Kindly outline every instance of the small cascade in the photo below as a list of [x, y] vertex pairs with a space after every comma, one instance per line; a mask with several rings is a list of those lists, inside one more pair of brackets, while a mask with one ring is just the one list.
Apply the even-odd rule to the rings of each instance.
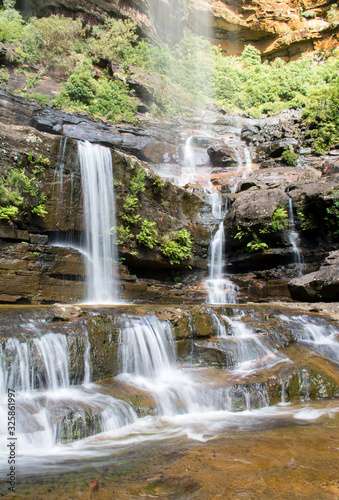
[[231, 281], [223, 277], [225, 267], [226, 267], [224, 251], [225, 245], [224, 225], [223, 220], [227, 212], [227, 203], [225, 206], [221, 193], [214, 193], [208, 196], [211, 203], [213, 216], [219, 221], [219, 226], [217, 231], [211, 241], [209, 252], [209, 276], [206, 282], [208, 289], [208, 302], [212, 304], [227, 304], [236, 302], [236, 296], [237, 292], [236, 287]]
[[299, 269], [299, 275], [301, 276], [304, 271], [304, 261], [303, 256], [300, 250], [299, 245], [300, 241], [298, 233], [295, 226], [293, 210], [293, 202], [292, 198], [288, 195], [288, 227], [287, 236], [288, 240], [292, 247], [295, 259], [295, 261], [298, 265]]
[[253, 163], [252, 161], [251, 154], [250, 150], [245, 146], [244, 149], [245, 164], [246, 172], [247, 173], [251, 172]]
[[293, 336], [296, 340], [312, 348], [316, 351], [338, 363], [339, 363], [339, 344], [338, 340], [339, 330], [335, 326], [329, 325], [325, 320], [304, 315], [291, 317], [284, 315], [280, 315], [279, 317], [284, 323], [286, 328]]
[[[5, 418], [7, 403], [7, 389], [15, 390], [16, 412], [16, 436], [20, 445], [19, 453], [31, 455], [41, 455], [53, 453], [61, 443], [67, 443], [104, 431], [118, 429], [135, 421], [137, 417], [131, 406], [126, 403], [95, 391], [94, 386], [73, 386], [70, 374], [70, 354], [66, 335], [51, 333], [40, 335], [37, 326], [35, 332], [37, 336], [21, 343], [17, 338], [10, 338], [1, 346], [0, 367], [0, 416]], [[84, 365], [83, 384], [90, 383], [90, 345], [87, 335], [84, 339]], [[0, 435], [0, 458], [5, 448], [6, 434], [4, 428]], [[29, 327], [33, 332], [33, 324]]]
[[179, 369], [176, 365], [176, 352], [170, 323], [154, 316], [138, 317], [126, 316], [121, 329], [119, 341], [122, 372], [118, 378], [125, 382], [148, 392], [153, 396], [157, 404], [159, 415], [167, 418], [179, 415], [195, 415], [200, 413], [224, 411], [241, 411], [268, 406], [268, 395], [265, 387], [259, 384], [248, 387], [239, 385], [231, 387], [219, 387], [202, 379], [198, 379], [194, 370], [189, 367]]
[[13, 338], [8, 339], [2, 352], [3, 364], [1, 372], [1, 385], [5, 391], [10, 388], [16, 391], [28, 392], [39, 389], [54, 390], [58, 388], [65, 388], [70, 386], [67, 340], [64, 335], [50, 333], [34, 339], [30, 342], [21, 342], [17, 339]]
[[[287, 361], [286, 357], [276, 351], [268, 339], [262, 339], [260, 334], [255, 333], [251, 327], [242, 321], [241, 316], [233, 318], [224, 315], [218, 316], [213, 313], [213, 321], [216, 326], [218, 337], [227, 340], [232, 344], [234, 343], [236, 348], [233, 352], [236, 360], [236, 364], [234, 370], [242, 375], [245, 375], [252, 371], [272, 366], [280, 362]], [[230, 345], [226, 344], [226, 349], [232, 349]]]
[[78, 148], [81, 170], [85, 222], [87, 241], [87, 251], [89, 256], [87, 260], [88, 287], [87, 300], [91, 303], [119, 303], [119, 295], [113, 270], [113, 266], [117, 266], [117, 251], [114, 237], [115, 217], [115, 204], [113, 186], [113, 177], [111, 153], [109, 149], [98, 145], [94, 145], [88, 142], [78, 142]]
[[171, 327], [168, 321], [160, 320], [155, 316], [147, 316], [143, 317], [126, 317], [119, 338], [121, 366], [122, 373], [118, 378], [151, 393], [157, 404], [159, 414], [167, 417], [185, 413], [194, 413], [204, 411], [210, 408], [201, 391], [200, 384], [188, 373], [176, 367], [176, 352]]

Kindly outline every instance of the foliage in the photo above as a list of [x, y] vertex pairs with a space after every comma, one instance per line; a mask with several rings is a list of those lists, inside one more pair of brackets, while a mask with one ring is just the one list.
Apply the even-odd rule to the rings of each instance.
[[309, 126], [308, 136], [315, 138], [312, 145], [319, 154], [320, 154], [339, 141], [339, 81], [337, 81], [328, 88], [313, 93], [313, 101], [309, 103], [304, 112], [304, 117]]
[[12, 0], [4, 0], [3, 7], [0, 12], [0, 41], [4, 43], [10, 43], [20, 39], [22, 35], [23, 27], [24, 22], [19, 12], [15, 10], [15, 2]]
[[28, 92], [23, 90], [19, 90], [15, 92], [14, 92], [28, 100], [35, 101], [39, 104], [46, 104], [51, 102], [51, 100], [49, 97], [38, 92]]
[[129, 94], [127, 85], [122, 82], [113, 80], [108, 78], [103, 78], [98, 81], [96, 80], [93, 65], [89, 60], [84, 60], [75, 70], [73, 74], [68, 78], [67, 82], [62, 85], [62, 89], [59, 95], [55, 100], [56, 105], [67, 109], [70, 111], [86, 111], [95, 117], [104, 117], [108, 120], [116, 122], [127, 121], [133, 121], [136, 111], [136, 104], [133, 98]]
[[252, 235], [253, 239], [247, 244], [247, 247], [251, 253], [252, 252], [261, 251], [269, 248], [268, 244], [266, 243], [261, 239], [254, 233]]
[[34, 214], [40, 217], [44, 217], [47, 213], [45, 203], [46, 196], [41, 191], [40, 181], [44, 175], [44, 169], [49, 160], [38, 157], [34, 158], [32, 155], [28, 155], [27, 160], [29, 168], [24, 168], [18, 165], [7, 170], [6, 174], [0, 178], [0, 219], [14, 221], [20, 218], [26, 218], [30, 214]]
[[339, 238], [339, 201], [335, 200], [333, 200], [332, 206], [326, 207], [326, 216], [324, 217], [324, 221], [328, 231], [329, 236], [333, 238]]
[[140, 231], [136, 236], [137, 241], [147, 247], [151, 249], [155, 247], [158, 242], [158, 232], [156, 228], [156, 224], [155, 222], [151, 222], [146, 219], [145, 218], [142, 222]]
[[[258, 251], [262, 251], [269, 248], [269, 245], [258, 236], [253, 230], [248, 228], [244, 228], [239, 226], [236, 233], [235, 232], [234, 239], [240, 240], [245, 245], [242, 251], [248, 251], [253, 252]], [[259, 229], [259, 233], [262, 235], [267, 234], [270, 230], [263, 229]], [[246, 243], [247, 240], [247, 245]]]
[[291, 145], [290, 145], [283, 151], [282, 155], [282, 159], [288, 164], [286, 165], [294, 166], [296, 165], [298, 158], [298, 156]]
[[106, 19], [106, 20], [103, 26], [94, 26], [92, 30], [92, 37], [89, 37], [88, 44], [92, 52], [106, 58], [122, 61], [128, 59], [132, 56], [133, 46], [137, 41], [138, 35], [136, 34], [137, 24], [130, 20], [112, 19]]
[[164, 240], [161, 246], [161, 252], [167, 257], [168, 257], [171, 264], [180, 264], [184, 260], [190, 258], [192, 255], [193, 242], [191, 238], [191, 234], [184, 228], [175, 233], [171, 238], [169, 236], [164, 238]]
[[316, 223], [312, 214], [307, 212], [304, 208], [300, 208], [298, 209], [297, 210], [297, 217], [300, 223], [300, 224], [302, 231], [309, 231], [315, 229], [318, 227]]
[[76, 20], [57, 15], [52, 15], [48, 17], [37, 19], [32, 17], [22, 31], [22, 48], [24, 52], [26, 61], [31, 64], [40, 64], [49, 69], [70, 73], [75, 63], [75, 51], [77, 42], [82, 33], [82, 24], [80, 19]]
[[[335, 37], [319, 48], [316, 57], [306, 56], [297, 61], [286, 62], [279, 58], [262, 62], [260, 53], [253, 45], [246, 45], [240, 57], [231, 56], [225, 57], [220, 47], [214, 47], [207, 41], [187, 30], [181, 41], [171, 47], [140, 39], [137, 32], [137, 25], [130, 20], [110, 19], [100, 26], [82, 28], [81, 21], [55, 15], [39, 19], [31, 18], [24, 22], [19, 12], [14, 10], [14, 0], [6, 0], [0, 12], [0, 40], [10, 44], [20, 56], [22, 62], [37, 66], [42, 71], [56, 73], [62, 80], [69, 76], [56, 100], [56, 105], [71, 111], [84, 111], [95, 117], [102, 117], [113, 122], [134, 120], [137, 108], [128, 85], [122, 80], [134, 72], [136, 67], [151, 73], [150, 82], [155, 82], [153, 101], [150, 107], [152, 113], [160, 117], [167, 117], [190, 112], [189, 108], [204, 107], [212, 102], [231, 111], [244, 112], [258, 118], [263, 113], [272, 115], [289, 108], [306, 108], [305, 116], [309, 123], [310, 135], [315, 141], [315, 146], [319, 152], [329, 147], [338, 140], [338, 88], [339, 54]], [[111, 62], [120, 64], [121, 70], [118, 78], [108, 76], [108, 71], [112, 71]], [[334, 4], [329, 11], [328, 18], [331, 22], [337, 21], [338, 9]], [[108, 61], [108, 70], [98, 69], [95, 74], [92, 63]], [[287, 162], [292, 162], [294, 156], [290, 155], [285, 158]], [[27, 88], [37, 83], [33, 80], [27, 82]], [[4, 75], [3, 85], [7, 84]]]
[[282, 207], [278, 207], [274, 212], [273, 217], [272, 227], [273, 231], [280, 231], [285, 230], [288, 224], [288, 214], [286, 210]]
[[133, 239], [133, 235], [131, 232], [129, 227], [128, 226], [126, 227], [121, 225], [119, 226], [118, 227], [118, 238], [117, 240], [119, 244], [125, 244], [129, 242], [129, 241]]
[[327, 17], [328, 21], [332, 23], [332, 22], [339, 21], [339, 13], [338, 6], [337, 4], [333, 4], [327, 13]]
[[157, 177], [153, 183], [153, 191], [155, 194], [159, 194], [162, 190], [165, 185], [164, 181], [160, 178], [162, 177]]
[[130, 192], [134, 195], [136, 196], [141, 193], [145, 191], [145, 172], [139, 164], [137, 164], [135, 168], [135, 173], [130, 182]]

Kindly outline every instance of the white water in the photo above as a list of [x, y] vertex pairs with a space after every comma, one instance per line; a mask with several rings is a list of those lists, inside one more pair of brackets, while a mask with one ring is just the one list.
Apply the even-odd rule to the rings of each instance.
[[236, 343], [236, 364], [233, 370], [244, 376], [252, 371], [273, 366], [279, 363], [289, 361], [286, 357], [277, 351], [270, 340], [253, 331], [251, 327], [241, 320], [241, 316], [233, 318], [223, 315], [219, 317], [213, 313], [213, 319], [217, 327], [218, 337], [229, 340]]
[[[70, 358], [65, 335], [51, 333], [23, 342], [8, 339], [3, 349], [0, 384], [3, 389], [1, 399], [2, 406], [1, 417], [6, 420], [7, 400], [6, 387], [13, 383], [16, 390], [17, 437], [20, 444], [19, 455], [20, 466], [31, 474], [41, 473], [41, 467], [60, 463], [63, 468], [67, 459], [84, 461], [110, 455], [126, 447], [139, 446], [143, 443], [175, 438], [205, 441], [224, 431], [247, 430], [269, 426], [275, 421], [296, 419], [302, 422], [333, 414], [339, 409], [335, 404], [327, 403], [320, 408], [310, 404], [268, 406], [269, 400], [265, 384], [223, 385], [222, 378], [212, 381], [204, 376], [204, 370], [189, 366], [181, 367], [177, 364], [174, 340], [169, 322], [151, 315], [143, 317], [133, 316], [123, 316], [119, 341], [122, 373], [116, 379], [121, 383], [126, 383], [151, 395], [154, 400], [156, 415], [139, 418], [129, 404], [100, 393], [99, 385], [72, 386], [70, 378]], [[239, 343], [239, 362], [234, 370], [242, 374], [286, 359], [274, 351], [237, 317], [233, 319], [223, 316], [217, 316], [220, 336]], [[88, 338], [84, 338], [84, 382], [88, 378], [89, 348]], [[6, 469], [5, 445], [6, 438], [4, 426], [0, 439], [1, 447], [0, 459]], [[310, 328], [314, 336], [319, 335], [312, 322], [310, 326], [307, 320], [297, 318], [296, 322]], [[76, 461], [68, 467], [80, 467]]]
[[[15, 391], [16, 424], [15, 433], [18, 445], [19, 463], [22, 456], [43, 456], [63, 453], [65, 445], [61, 444], [93, 434], [126, 426], [137, 419], [135, 412], [128, 404], [97, 391], [93, 384], [85, 386], [73, 386], [70, 377], [70, 356], [66, 336], [62, 334], [48, 333], [41, 336], [35, 324], [36, 337], [24, 343], [10, 337], [1, 349], [0, 366], [0, 416], [3, 422], [7, 419], [7, 388]], [[89, 341], [86, 336], [84, 343], [83, 359], [84, 371], [83, 382], [89, 384], [90, 376]], [[7, 427], [2, 425], [0, 432], [0, 462], [5, 458]], [[34, 325], [30, 324], [30, 329], [34, 331]]]
[[293, 211], [293, 201], [291, 197], [288, 197], [288, 201], [289, 205], [288, 210], [288, 227], [287, 236], [288, 240], [292, 247], [293, 252], [295, 257], [295, 261], [298, 265], [299, 269], [299, 273], [300, 277], [303, 274], [305, 266], [304, 265], [304, 259], [299, 247], [300, 239], [297, 231], [295, 225]]
[[224, 202], [221, 193], [213, 193], [208, 197], [212, 207], [212, 212], [214, 216], [219, 222], [219, 226], [217, 231], [211, 241], [209, 252], [209, 276], [206, 282], [208, 290], [208, 302], [212, 304], [226, 304], [235, 303], [237, 291], [236, 286], [228, 279], [224, 278], [224, 271], [226, 266], [225, 259], [225, 241], [224, 218], [227, 212], [227, 206]]
[[84, 211], [84, 218], [87, 242], [87, 251], [90, 256], [87, 260], [87, 272], [88, 280], [87, 301], [91, 303], [103, 304], [119, 302], [119, 293], [113, 268], [117, 268], [117, 249], [114, 236], [115, 223], [115, 205], [113, 185], [113, 174], [111, 153], [109, 149], [99, 145], [94, 145], [88, 142], [78, 142], [78, 149], [81, 171]]
[[279, 315], [280, 319], [285, 323], [286, 327], [297, 341], [301, 342], [319, 352], [324, 356], [329, 358], [338, 363], [339, 363], [339, 329], [336, 327], [319, 318], [314, 318], [307, 316], [297, 316], [289, 317], [285, 315]]

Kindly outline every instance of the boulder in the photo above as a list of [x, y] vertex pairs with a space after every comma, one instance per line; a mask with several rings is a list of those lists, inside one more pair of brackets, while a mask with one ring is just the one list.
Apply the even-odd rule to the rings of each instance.
[[288, 285], [291, 296], [294, 300], [305, 301], [317, 301], [324, 300], [335, 301], [339, 300], [339, 249], [330, 253], [318, 271], [307, 274], [304, 276], [291, 280]]

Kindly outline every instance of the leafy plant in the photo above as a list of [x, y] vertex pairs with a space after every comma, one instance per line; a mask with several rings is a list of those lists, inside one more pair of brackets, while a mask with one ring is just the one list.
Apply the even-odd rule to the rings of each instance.
[[151, 222], [146, 219], [142, 220], [141, 230], [136, 236], [137, 241], [147, 247], [151, 249], [155, 247], [158, 242], [158, 238], [159, 238], [157, 229], [156, 228], [156, 224], [155, 222]]
[[155, 179], [153, 183], [153, 190], [155, 194], [159, 194], [162, 190], [165, 184], [163, 180], [159, 177]]
[[126, 227], [121, 225], [119, 226], [118, 227], [118, 243], [121, 244], [125, 244], [129, 242], [129, 241], [133, 239], [133, 235], [131, 232], [129, 227]]
[[137, 164], [135, 168], [135, 173], [130, 182], [130, 190], [132, 194], [136, 196], [141, 193], [145, 191], [145, 172], [139, 164]]
[[286, 165], [294, 166], [296, 165], [298, 158], [298, 156], [291, 145], [288, 145], [283, 152], [281, 156], [283, 160], [288, 164]]
[[300, 208], [298, 209], [297, 210], [297, 217], [300, 222], [301, 229], [304, 231], [309, 231], [315, 229], [318, 227], [316, 223], [312, 214], [306, 214], [304, 210], [305, 209]]
[[171, 238], [169, 236], [165, 238], [161, 246], [161, 252], [167, 257], [168, 257], [171, 264], [180, 264], [184, 260], [190, 258], [192, 255], [193, 242], [190, 233], [184, 228], [173, 234]]
[[20, 218], [26, 218], [30, 213], [44, 218], [47, 214], [45, 202], [47, 196], [41, 190], [40, 181], [44, 174], [44, 168], [48, 161], [40, 156], [34, 159], [32, 155], [28, 155], [27, 162], [30, 167], [30, 171], [23, 167], [13, 167], [7, 170], [6, 174], [0, 178], [0, 219], [14, 221]]
[[285, 230], [288, 224], [288, 215], [287, 210], [283, 207], [279, 207], [274, 211], [273, 218], [272, 227], [273, 231], [280, 231]]
[[253, 239], [247, 244], [247, 248], [248, 248], [250, 252], [262, 251], [269, 248], [268, 244], [263, 241], [254, 233], [253, 234]]
[[334, 200], [331, 206], [327, 207], [326, 208], [326, 216], [324, 217], [324, 221], [328, 230], [329, 235], [334, 238], [338, 238], [339, 236], [339, 201]]

